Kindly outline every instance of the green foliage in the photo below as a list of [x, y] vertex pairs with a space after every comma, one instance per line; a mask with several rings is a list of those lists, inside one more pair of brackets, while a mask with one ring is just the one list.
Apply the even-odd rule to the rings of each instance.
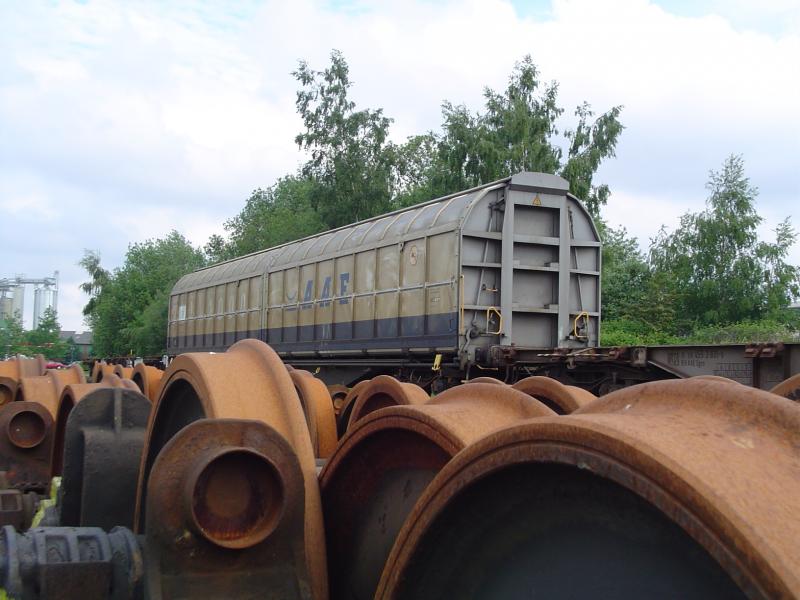
[[92, 322], [96, 301], [103, 288], [108, 282], [111, 274], [100, 266], [101, 258], [99, 252], [85, 249], [82, 259], [78, 262], [78, 266], [82, 267], [89, 275], [90, 279], [80, 285], [80, 290], [89, 296], [89, 300], [83, 309], [83, 314], [88, 325], [93, 328], [94, 323]]
[[165, 346], [169, 292], [181, 276], [203, 266], [206, 262], [202, 253], [196, 249], [178, 232], [172, 231], [165, 238], [147, 241], [129, 246], [124, 265], [111, 274], [95, 297], [89, 316], [90, 321], [93, 325], [95, 352], [100, 355], [157, 355], [164, 352]]
[[5, 356], [9, 357], [19, 353], [24, 352], [25, 338], [25, 332], [23, 327], [22, 316], [19, 311], [15, 311], [14, 315], [0, 323], [0, 356]]
[[657, 329], [640, 320], [623, 318], [612, 320], [603, 319], [601, 327], [601, 337], [600, 344], [607, 347], [618, 346], [635, 346], [658, 345], [686, 343], [686, 341], [678, 337]]
[[29, 355], [43, 354], [47, 359], [60, 361], [63, 360], [68, 350], [68, 342], [59, 338], [60, 330], [60, 325], [58, 321], [56, 312], [49, 306], [45, 310], [36, 328], [30, 331], [25, 334], [25, 348], [24, 353]]
[[226, 250], [228, 256], [239, 256], [261, 250], [323, 231], [327, 228], [321, 214], [314, 209], [314, 194], [321, 186], [309, 179], [294, 177], [281, 178], [274, 186], [265, 190], [257, 189], [246, 202], [245, 206], [238, 215], [226, 222], [225, 227], [230, 234], [230, 240], [227, 245]]
[[738, 156], [729, 156], [720, 172], [711, 171], [707, 187], [710, 192], [706, 210], [698, 213], [688, 213], [681, 218], [680, 225], [672, 234], [662, 230], [650, 249], [650, 262], [654, 272], [660, 273], [673, 283], [676, 296], [675, 309], [688, 326], [718, 325], [760, 320], [771, 312], [787, 306], [800, 291], [800, 269], [787, 263], [785, 259], [797, 236], [787, 220], [777, 228], [776, 242], [771, 243], [758, 240], [757, 227], [762, 221], [755, 208], [756, 190], [745, 176], [743, 160]]
[[310, 160], [302, 167], [302, 174], [318, 184], [315, 190], [313, 207], [327, 226], [333, 228], [385, 212], [392, 207], [390, 184], [393, 161], [393, 147], [387, 140], [391, 119], [385, 117], [382, 110], [356, 110], [355, 103], [347, 97], [351, 84], [347, 62], [338, 50], [330, 54], [331, 65], [323, 71], [313, 71], [305, 61], [301, 61], [294, 75], [302, 88], [297, 92], [296, 107], [306, 129], [294, 138], [299, 147], [309, 152]]
[[723, 344], [769, 342], [795, 342], [800, 341], [800, 335], [797, 328], [787, 324], [786, 319], [767, 318], [759, 321], [748, 321], [724, 325], [711, 325], [698, 328], [688, 338], [692, 343], [701, 344]]
[[596, 119], [590, 105], [585, 102], [575, 109], [578, 123], [575, 129], [563, 132], [569, 143], [566, 163], [562, 160], [564, 153], [558, 142], [559, 130], [556, 122], [565, 110], [558, 105], [558, 85], [554, 82], [543, 84], [536, 66], [529, 55], [514, 67], [507, 87], [502, 93], [486, 88], [484, 92], [485, 104], [484, 111], [473, 114], [467, 107], [444, 101], [442, 131], [440, 135], [433, 133], [413, 137], [396, 151], [395, 176], [400, 205], [408, 205], [421, 196], [428, 199], [502, 178], [520, 171], [537, 171], [560, 174], [570, 182], [570, 191], [584, 201], [592, 214], [597, 216], [601, 205], [606, 203], [610, 193], [607, 185], [593, 186], [593, 177], [603, 160], [614, 156], [616, 144], [623, 127], [618, 118], [623, 107], [617, 105]]
[[594, 217], [599, 217], [600, 207], [606, 204], [611, 192], [606, 184], [593, 187], [593, 177], [603, 160], [615, 156], [616, 141], [624, 128], [618, 119], [622, 106], [613, 107], [590, 124], [589, 121], [594, 115], [589, 104], [585, 102], [575, 110], [575, 114], [579, 119], [576, 129], [565, 133], [570, 142], [568, 161], [561, 170], [561, 175], [570, 182], [570, 192], [584, 201], [587, 208]]

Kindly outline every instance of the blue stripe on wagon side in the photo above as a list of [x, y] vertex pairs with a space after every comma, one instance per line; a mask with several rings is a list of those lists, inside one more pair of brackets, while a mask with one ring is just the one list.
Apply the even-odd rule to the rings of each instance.
[[240, 339], [251, 338], [263, 340], [280, 353], [315, 351], [329, 353], [339, 351], [366, 350], [399, 350], [411, 348], [428, 348], [457, 347], [457, 331], [458, 313], [438, 314], [339, 323], [307, 325], [256, 330], [171, 337], [169, 347], [171, 351], [185, 352], [192, 351], [222, 351]]

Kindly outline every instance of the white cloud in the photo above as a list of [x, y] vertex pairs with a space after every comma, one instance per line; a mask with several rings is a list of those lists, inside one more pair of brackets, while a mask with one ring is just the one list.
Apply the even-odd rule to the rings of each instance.
[[[198, 245], [241, 207], [249, 192], [296, 168], [302, 158], [293, 141], [301, 125], [294, 111], [295, 82], [290, 74], [301, 58], [322, 69], [332, 48], [342, 49], [350, 65], [354, 97], [361, 106], [381, 107], [394, 119], [393, 137], [397, 140], [439, 125], [442, 99], [479, 108], [484, 85], [502, 89], [514, 62], [531, 53], [546, 80], [558, 79], [568, 126], [571, 108], [586, 98], [598, 111], [622, 103], [625, 126], [616, 158], [599, 173], [614, 193], [606, 215], [646, 241], [662, 223], [673, 226], [682, 212], [702, 209], [708, 169], [717, 168], [728, 153], [743, 153], [751, 181], [761, 189], [760, 204], [770, 226], [790, 215], [799, 226], [797, 169], [800, 152], [800, 66], [800, 12], [788, 2], [710, 4], [709, 16], [678, 16], [646, 0], [555, 0], [548, 20], [520, 16], [508, 0], [386, 2], [337, 10], [321, 0], [251, 3], [123, 3], [101, 0], [85, 4], [29, 2], [0, 7], [0, 208], [5, 208], [0, 249], [0, 276], [14, 272], [48, 273], [59, 267], [66, 289], [82, 279], [76, 264], [84, 247], [100, 250], [108, 267], [119, 265], [128, 244], [177, 228]], [[62, 291], [61, 318], [66, 328], [80, 329], [80, 295]], [[759, 9], [759, 24], [770, 18], [773, 27], [742, 27]], [[791, 255], [800, 264], [800, 246]]]

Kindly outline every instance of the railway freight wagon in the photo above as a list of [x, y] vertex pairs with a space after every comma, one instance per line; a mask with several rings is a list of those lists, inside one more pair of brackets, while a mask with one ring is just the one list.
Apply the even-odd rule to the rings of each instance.
[[170, 356], [190, 351], [221, 351], [242, 338], [257, 338], [269, 343], [288, 363], [321, 367], [320, 376], [331, 382], [349, 383], [368, 374], [403, 370], [461, 375], [473, 368], [496, 369], [497, 358], [521, 351], [581, 349], [597, 346], [599, 337], [601, 244], [595, 225], [582, 203], [568, 192], [568, 181], [552, 174], [524, 172], [499, 181], [198, 270], [181, 278], [172, 290], [169, 314], [168, 349]]

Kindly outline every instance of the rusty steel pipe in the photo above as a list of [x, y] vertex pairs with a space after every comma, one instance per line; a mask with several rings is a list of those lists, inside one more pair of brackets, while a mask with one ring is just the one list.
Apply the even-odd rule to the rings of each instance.
[[348, 428], [353, 426], [355, 422], [374, 411], [386, 407], [402, 405], [415, 405], [422, 404], [428, 401], [430, 396], [423, 388], [412, 383], [401, 382], [395, 378], [387, 375], [379, 375], [372, 379], [359, 393], [351, 412], [348, 424]]
[[573, 386], [567, 386], [552, 378], [540, 376], [531, 376], [517, 382], [512, 387], [527, 394], [534, 396], [551, 408], [558, 414], [569, 414], [595, 400], [595, 396], [586, 390]]
[[438, 471], [455, 455], [473, 441], [493, 429], [533, 417], [554, 415], [553, 411], [534, 398], [507, 386], [484, 383], [473, 383], [449, 389], [426, 403], [390, 407], [375, 411], [358, 420], [343, 439], [320, 475], [325, 522], [332, 598], [371, 598], [395, 536], [415, 501]]
[[289, 374], [298, 393], [307, 423], [314, 452], [315, 458], [328, 458], [336, 447], [337, 441], [336, 421], [330, 395], [324, 383], [305, 370], [293, 369]]
[[141, 392], [153, 403], [157, 400], [164, 371], [155, 367], [145, 365], [144, 363], [140, 363], [135, 367], [131, 378], [138, 387]]
[[[398, 536], [384, 570], [375, 598], [413, 598], [442, 592], [455, 598], [477, 589], [490, 596], [511, 589], [535, 589], [543, 595], [638, 597], [647, 596], [694, 598], [714, 597], [787, 598], [800, 595], [800, 447], [800, 406], [762, 390], [710, 380], [677, 380], [644, 384], [614, 392], [567, 416], [532, 420], [497, 431], [470, 445], [442, 470], [420, 498]], [[498, 557], [513, 557], [502, 565]]]
[[304, 486], [305, 555], [314, 598], [327, 598], [327, 580], [322, 517], [314, 454], [306, 421], [294, 384], [284, 364], [271, 348], [259, 340], [247, 339], [234, 344], [224, 353], [186, 353], [175, 358], [163, 376], [160, 395], [151, 412], [140, 469], [135, 527], [138, 532], [143, 531], [151, 505], [149, 501], [151, 470], [162, 449], [184, 427], [200, 419], [248, 419], [267, 424], [278, 432], [295, 451], [302, 471]]

